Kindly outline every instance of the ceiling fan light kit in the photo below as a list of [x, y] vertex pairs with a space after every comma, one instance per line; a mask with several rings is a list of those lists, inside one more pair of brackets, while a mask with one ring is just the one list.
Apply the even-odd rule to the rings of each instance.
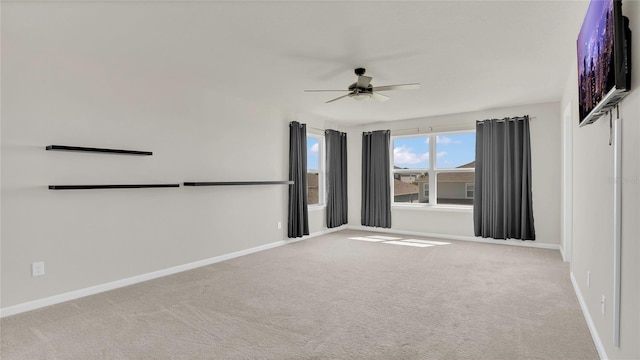
[[354, 94], [350, 94], [350, 97], [354, 98], [356, 100], [361, 101], [366, 100], [372, 97], [372, 94], [370, 93], [358, 93]]
[[[325, 102], [328, 103], [347, 97], [349, 97], [359, 101], [363, 101], [372, 98], [380, 102], [388, 101], [391, 98], [378, 92], [380, 91], [384, 91], [406, 89], [420, 89], [420, 83], [403, 84], [375, 87], [371, 85], [372, 77], [363, 75], [367, 72], [365, 68], [356, 68], [354, 71], [358, 78], [356, 82], [348, 86], [347, 90], [349, 93], [327, 101]], [[346, 91], [344, 90], [305, 90], [305, 92], [316, 92], [339, 91]]]

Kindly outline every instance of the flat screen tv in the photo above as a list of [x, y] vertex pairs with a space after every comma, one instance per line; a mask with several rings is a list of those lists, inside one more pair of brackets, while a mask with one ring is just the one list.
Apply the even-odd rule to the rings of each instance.
[[591, 0], [577, 40], [578, 74], [579, 123], [581, 126], [592, 123], [597, 120], [626, 96], [630, 87], [631, 41], [631, 32], [629, 28], [628, 19], [622, 15], [621, 0]]

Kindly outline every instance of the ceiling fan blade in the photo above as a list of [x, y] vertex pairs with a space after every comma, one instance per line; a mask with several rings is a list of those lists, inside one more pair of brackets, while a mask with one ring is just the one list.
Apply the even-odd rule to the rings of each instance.
[[347, 97], [352, 94], [350, 92], [349, 94], [343, 95], [339, 97], [335, 98], [325, 102], [326, 103], [330, 103], [343, 98]]
[[417, 83], [412, 83], [410, 84], [405, 84], [393, 85], [383, 86], [373, 87], [372, 91], [379, 91], [398, 90], [404, 90], [419, 89], [421, 84]]
[[387, 96], [379, 93], [373, 92], [372, 94], [372, 98], [379, 102], [384, 102], [389, 100], [391, 98]]
[[362, 88], [367, 88], [369, 85], [372, 79], [372, 77], [361, 75], [359, 75], [358, 78], [356, 85], [357, 87]]
[[338, 92], [336, 91], [342, 92], [349, 91], [351, 90], [344, 89], [342, 90], [304, 90], [304, 92]]

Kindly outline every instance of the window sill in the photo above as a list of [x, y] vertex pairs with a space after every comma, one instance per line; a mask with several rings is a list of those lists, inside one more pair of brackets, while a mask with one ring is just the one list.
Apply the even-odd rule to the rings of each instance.
[[308, 205], [308, 210], [311, 211], [315, 211], [322, 210], [326, 208], [326, 205], [324, 204], [311, 204], [313, 205]]
[[453, 212], [473, 213], [473, 206], [447, 205], [438, 205], [418, 204], [406, 205], [396, 204], [391, 205], [392, 210], [399, 209], [399, 210], [430, 211]]

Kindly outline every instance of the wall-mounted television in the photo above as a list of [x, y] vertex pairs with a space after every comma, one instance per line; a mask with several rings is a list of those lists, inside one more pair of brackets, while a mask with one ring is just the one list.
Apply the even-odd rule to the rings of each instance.
[[630, 88], [631, 70], [631, 32], [629, 28], [628, 18], [623, 16], [621, 0], [591, 0], [577, 40], [578, 72], [578, 86], [579, 122], [581, 126], [592, 123], [621, 101], [627, 94]]

